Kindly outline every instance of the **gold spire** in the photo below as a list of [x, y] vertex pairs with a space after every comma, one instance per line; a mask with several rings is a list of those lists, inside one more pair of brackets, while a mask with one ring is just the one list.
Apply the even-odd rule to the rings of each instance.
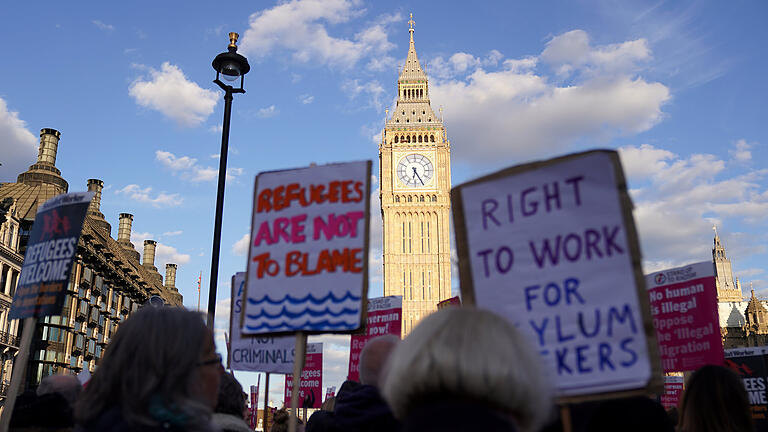
[[228, 46], [228, 47], [237, 48], [237, 46], [236, 44], [239, 37], [239, 34], [235, 32], [230, 32], [229, 35], [230, 43]]

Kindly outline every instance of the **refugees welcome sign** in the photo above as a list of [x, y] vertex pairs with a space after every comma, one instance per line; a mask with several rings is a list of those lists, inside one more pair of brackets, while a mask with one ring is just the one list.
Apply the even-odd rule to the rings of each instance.
[[653, 377], [655, 385], [661, 385], [656, 346], [640, 264], [640, 256], [629, 200], [617, 153], [612, 151], [593, 151], [566, 157], [514, 167], [454, 188], [452, 196], [463, 302], [491, 310], [507, 318], [524, 333], [539, 352], [548, 368], [560, 396], [573, 396], [646, 387]]

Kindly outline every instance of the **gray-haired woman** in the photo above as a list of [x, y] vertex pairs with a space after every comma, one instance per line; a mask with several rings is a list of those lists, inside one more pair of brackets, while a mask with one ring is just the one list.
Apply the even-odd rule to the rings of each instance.
[[426, 430], [455, 431], [475, 430], [490, 431], [536, 431], [546, 419], [551, 408], [550, 388], [539, 365], [540, 360], [523, 335], [510, 323], [491, 312], [467, 307], [440, 310], [425, 318], [396, 349], [390, 358], [382, 392], [396, 417], [403, 422], [405, 432]]
[[76, 405], [75, 414], [78, 430], [86, 432], [105, 431], [119, 432], [138, 431], [210, 431], [212, 410], [216, 403], [220, 377], [223, 372], [220, 356], [216, 353], [212, 333], [205, 325], [200, 314], [180, 308], [165, 308], [145, 307], [135, 313], [121, 325], [110, 343], [100, 364]]

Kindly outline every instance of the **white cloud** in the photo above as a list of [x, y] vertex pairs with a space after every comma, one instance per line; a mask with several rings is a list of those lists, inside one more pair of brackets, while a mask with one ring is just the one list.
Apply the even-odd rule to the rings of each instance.
[[[175, 174], [179, 174], [180, 178], [193, 182], [210, 181], [217, 179], [218, 175], [218, 167], [203, 166], [197, 163], [197, 159], [187, 156], [178, 157], [172, 153], [158, 149], [156, 152], [156, 159]], [[230, 180], [244, 173], [242, 168], [232, 167], [227, 169], [227, 179]]]
[[232, 252], [236, 255], [243, 256], [247, 254], [250, 241], [250, 233], [247, 233], [232, 245]]
[[748, 162], [752, 159], [752, 155], [750, 149], [752, 148], [752, 144], [747, 142], [743, 138], [734, 143], [734, 149], [729, 150], [729, 154], [735, 161], [743, 163]]
[[368, 102], [367, 106], [379, 111], [383, 111], [383, 106], [381, 98], [384, 93], [384, 89], [380, 83], [375, 80], [362, 83], [357, 79], [343, 81], [341, 88], [349, 98], [349, 99], [354, 100], [361, 95], [367, 95]]
[[257, 111], [256, 116], [260, 118], [270, 118], [276, 116], [279, 112], [279, 111], [274, 104], [268, 107], [262, 108]]
[[18, 112], [11, 111], [10, 112], [4, 99], [0, 98], [0, 142], [3, 146], [3, 150], [0, 159], [0, 181], [15, 181], [16, 177], [36, 161], [38, 143], [36, 137], [27, 128], [26, 122], [20, 119]]
[[344, 23], [363, 14], [365, 10], [361, 8], [359, 0], [293, 0], [253, 14], [249, 17], [249, 28], [243, 35], [241, 42], [241, 51], [250, 57], [256, 59], [262, 58], [277, 50], [286, 50], [291, 53], [291, 59], [296, 62], [335, 66], [341, 68], [349, 68], [365, 57], [384, 54], [394, 47], [388, 39], [385, 26], [400, 19], [400, 14], [380, 16], [351, 39], [330, 36], [327, 26]]
[[107, 24], [99, 20], [92, 20], [92, 24], [93, 24], [98, 28], [101, 30], [106, 31], [112, 31], [116, 28], [113, 25]]
[[299, 96], [299, 100], [300, 100], [302, 104], [311, 104], [314, 100], [314, 96], [308, 94], [304, 94]]
[[173, 207], [183, 204], [183, 199], [178, 193], [170, 194], [163, 192], [152, 196], [152, 187], [141, 188], [138, 184], [130, 184], [119, 190], [116, 190], [116, 194], [124, 195], [138, 202], [150, 204], [158, 208]]
[[[464, 53], [453, 54], [447, 61], [440, 59], [436, 62], [440, 73], [447, 78], [433, 84], [431, 94], [434, 104], [446, 106], [446, 121], [451, 140], [458, 143], [471, 143], [475, 145], [456, 145], [454, 151], [458, 161], [477, 163], [490, 163], [507, 159], [519, 161], [563, 152], [582, 139], [606, 141], [615, 136], [630, 135], [650, 129], [663, 118], [662, 107], [670, 98], [669, 89], [661, 83], [648, 81], [635, 75], [651, 54], [646, 42], [642, 40], [592, 47], [585, 32], [576, 30], [553, 38], [539, 57], [528, 57], [517, 60], [502, 60], [500, 52], [496, 51], [483, 60]], [[559, 73], [575, 77], [566, 85], [557, 85], [547, 76], [545, 66], [549, 66]], [[501, 70], [491, 70], [491, 65], [502, 64]], [[457, 78], [466, 72], [466, 78]], [[538, 71], [540, 65], [544, 71]]]
[[[685, 157], [645, 144], [640, 146], [628, 146], [620, 148], [620, 155], [630, 183], [634, 187], [632, 195], [635, 206], [634, 215], [638, 226], [645, 262], [646, 272], [697, 261], [711, 259], [710, 241], [713, 235], [711, 226], [719, 225], [722, 238], [728, 227], [741, 222], [767, 228], [765, 215], [768, 211], [768, 189], [762, 181], [768, 176], [766, 169], [743, 172], [729, 177], [724, 170], [725, 162], [712, 155], [696, 154]], [[744, 238], [739, 241], [744, 248], [760, 248], [760, 239]]]
[[213, 111], [218, 99], [217, 93], [211, 90], [204, 89], [187, 78], [178, 66], [173, 65], [168, 62], [164, 62], [159, 70], [148, 68], [149, 78], [141, 77], [135, 80], [129, 87], [129, 94], [141, 106], [155, 110], [172, 119], [181, 126], [196, 126], [203, 122]]
[[183, 234], [183, 230], [178, 230], [174, 231], [165, 232], [161, 235], [164, 237], [177, 236]]
[[190, 255], [179, 252], [176, 248], [159, 242], [156, 247], [155, 264], [157, 268], [164, 270], [167, 263], [174, 263], [180, 265], [188, 263], [190, 259]]

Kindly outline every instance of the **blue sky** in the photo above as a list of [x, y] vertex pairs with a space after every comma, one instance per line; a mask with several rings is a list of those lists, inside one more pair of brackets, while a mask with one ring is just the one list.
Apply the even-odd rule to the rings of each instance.
[[[210, 63], [215, 55], [225, 50], [229, 30], [241, 33], [240, 52], [248, 57], [252, 68], [245, 80], [246, 94], [234, 97], [219, 287], [218, 324], [223, 328], [228, 311], [229, 276], [244, 268], [253, 179], [257, 172], [320, 163], [377, 158], [377, 145], [387, 108], [393, 106], [398, 68], [407, 54], [409, 13], [414, 13], [416, 49], [429, 76], [433, 108], [442, 107], [452, 150], [453, 183], [457, 184], [502, 167], [596, 147], [619, 148], [633, 197], [647, 272], [711, 258], [712, 226], [716, 224], [746, 295], [751, 281], [758, 294], [768, 295], [768, 188], [765, 83], [768, 5], [761, 2], [482, 2], [469, 8], [467, 1], [369, 2], [346, 0], [289, 1], [238, 3], [222, 6], [213, 2], [16, 2], [0, 15], [0, 52], [5, 60], [0, 79], [0, 181], [11, 181], [35, 160], [39, 129], [49, 127], [62, 131], [57, 164], [73, 191], [85, 190], [88, 177], [105, 180], [102, 208], [116, 235], [118, 213], [134, 213], [134, 243], [139, 247], [147, 237], [159, 241], [156, 266], [178, 262], [177, 284], [189, 308], [197, 306], [197, 275], [203, 270], [203, 308], [206, 304], [223, 103]], [[346, 371], [348, 337], [326, 337], [325, 385], [339, 385]], [[380, 219], [374, 220], [372, 295], [381, 295]], [[281, 379], [272, 380], [274, 399], [282, 389]], [[255, 374], [238, 374], [246, 384], [255, 383]]]

